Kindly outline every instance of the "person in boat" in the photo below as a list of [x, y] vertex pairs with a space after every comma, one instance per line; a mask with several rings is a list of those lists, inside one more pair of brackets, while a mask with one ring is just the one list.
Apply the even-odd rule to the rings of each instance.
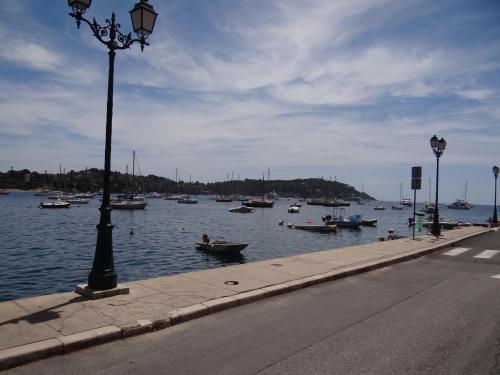
[[389, 228], [387, 240], [394, 240], [399, 238], [400, 237], [395, 234], [395, 230], [391, 228], [390, 230]]
[[203, 234], [202, 237], [202, 241], [205, 245], [206, 244], [210, 243], [210, 240], [207, 234]]

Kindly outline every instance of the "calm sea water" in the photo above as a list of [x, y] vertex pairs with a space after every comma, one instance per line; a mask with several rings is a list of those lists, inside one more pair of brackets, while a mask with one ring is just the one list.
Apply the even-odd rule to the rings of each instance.
[[[293, 200], [282, 199], [276, 202], [274, 208], [257, 209], [251, 214], [228, 213], [228, 208], [239, 206], [238, 202], [218, 203], [206, 197], [200, 197], [197, 205], [184, 205], [161, 199], [149, 199], [148, 209], [132, 211], [112, 211], [115, 267], [121, 282], [269, 259], [377, 241], [378, 237], [387, 235], [387, 230], [394, 227], [399, 235], [412, 236], [406, 222], [412, 214], [413, 210], [391, 211], [389, 202], [371, 202], [364, 205], [353, 204], [345, 210], [350, 214], [362, 214], [365, 219], [378, 219], [378, 226], [373, 228], [365, 227], [360, 230], [341, 229], [335, 234], [319, 234], [290, 229], [277, 223], [282, 219], [287, 223], [303, 223], [310, 218], [313, 223], [321, 224], [321, 217], [332, 213], [332, 208], [303, 205], [300, 214], [288, 214], [287, 209]], [[92, 264], [97, 232], [95, 225], [99, 219], [99, 198], [94, 198], [88, 205], [74, 206], [68, 209], [38, 209], [39, 204], [46, 197], [37, 197], [30, 193], [11, 193], [0, 197], [0, 301], [72, 290], [75, 284], [85, 283]], [[194, 244], [201, 239], [202, 233], [207, 233], [211, 239], [223, 239], [249, 243], [248, 247], [238, 256], [226, 257], [209, 254], [195, 250]], [[492, 215], [492, 206], [477, 206], [469, 211], [441, 209], [441, 216], [472, 222], [483, 223]], [[374, 211], [373, 207], [385, 203], [386, 211]]]

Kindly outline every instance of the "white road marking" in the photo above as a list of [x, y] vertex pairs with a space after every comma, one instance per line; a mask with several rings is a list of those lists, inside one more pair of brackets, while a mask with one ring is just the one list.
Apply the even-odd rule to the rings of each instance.
[[443, 253], [443, 255], [454, 256], [456, 256], [463, 253], [468, 251], [472, 249], [468, 248], [466, 248], [458, 247]]
[[500, 252], [500, 251], [494, 250], [484, 250], [484, 251], [480, 253], [475, 256], [474, 257], [474, 258], [478, 258], [487, 259], [491, 258]]
[[492, 276], [492, 278], [495, 278], [500, 279], [500, 274]]

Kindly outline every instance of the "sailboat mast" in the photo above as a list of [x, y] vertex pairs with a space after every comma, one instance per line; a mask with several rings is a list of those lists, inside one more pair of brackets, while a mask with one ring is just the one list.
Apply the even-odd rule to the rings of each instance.
[[135, 151], [133, 151], [133, 157], [132, 174], [132, 197], [134, 197], [135, 193]]
[[263, 172], [262, 182], [262, 186], [263, 202], [265, 199], [265, 177]]

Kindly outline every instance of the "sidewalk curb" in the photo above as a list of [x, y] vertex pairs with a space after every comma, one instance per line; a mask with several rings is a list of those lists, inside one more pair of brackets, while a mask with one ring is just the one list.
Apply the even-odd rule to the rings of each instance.
[[374, 261], [350, 266], [320, 274], [265, 287], [231, 296], [227, 296], [180, 308], [170, 311], [164, 316], [160, 316], [153, 320], [140, 320], [118, 326], [110, 325], [74, 334], [41, 341], [6, 349], [0, 351], [0, 371], [38, 360], [105, 343], [163, 329], [207, 315], [274, 296], [335, 280], [367, 272], [392, 265], [409, 261], [426, 255], [441, 249], [452, 246], [463, 240], [495, 231], [495, 228], [484, 231], [467, 235], [403, 254], [386, 258], [382, 257]]

